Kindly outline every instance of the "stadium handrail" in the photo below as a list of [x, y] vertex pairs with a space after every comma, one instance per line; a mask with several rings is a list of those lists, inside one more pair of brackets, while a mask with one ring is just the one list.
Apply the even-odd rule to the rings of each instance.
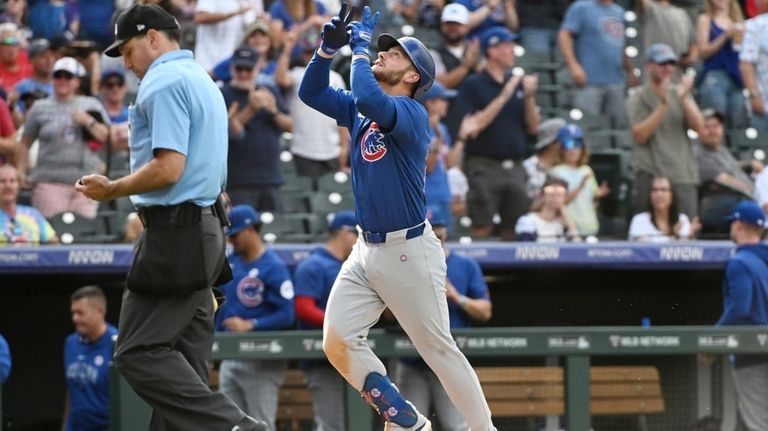
[[[581, 431], [591, 428], [589, 373], [591, 356], [681, 355], [702, 353], [719, 354], [741, 353], [745, 354], [768, 353], [768, 326], [715, 327], [711, 326], [662, 326], [646, 328], [622, 326], [618, 327], [518, 327], [462, 329], [453, 331], [459, 348], [469, 357], [560, 356], [565, 358], [566, 407], [565, 412], [566, 429]], [[217, 333], [213, 347], [213, 359], [315, 359], [324, 357], [322, 350], [322, 331], [276, 331], [242, 334]], [[124, 431], [144, 428], [149, 419], [149, 409], [114, 372], [111, 390], [113, 431]], [[405, 357], [418, 355], [406, 335], [377, 329], [370, 332], [368, 342], [379, 357]], [[348, 428], [361, 431], [371, 431], [372, 411], [349, 385], [346, 399]]]

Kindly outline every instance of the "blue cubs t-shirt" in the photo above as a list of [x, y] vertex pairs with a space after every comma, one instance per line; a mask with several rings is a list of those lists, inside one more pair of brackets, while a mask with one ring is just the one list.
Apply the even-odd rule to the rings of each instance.
[[[490, 299], [490, 294], [479, 265], [476, 260], [456, 253], [450, 253], [446, 259], [447, 267], [447, 278], [459, 293], [473, 299]], [[466, 328], [472, 326], [469, 316], [461, 310], [458, 304], [449, 302], [449, 306], [450, 328]]]
[[[307, 296], [315, 299], [318, 308], [325, 310], [330, 292], [340, 270], [343, 262], [339, 260], [325, 248], [322, 247], [315, 249], [311, 255], [297, 266], [294, 276], [295, 292], [297, 296]], [[322, 328], [303, 321], [299, 319], [298, 324], [299, 329], [320, 329]]]
[[248, 262], [237, 255], [228, 256], [234, 279], [220, 288], [226, 297], [226, 301], [216, 314], [216, 330], [221, 331], [226, 331], [222, 323], [227, 318], [236, 316], [246, 320], [255, 320], [255, 330], [273, 330], [289, 328], [293, 323], [295, 314], [293, 301], [294, 295], [294, 289], [288, 268], [282, 259], [274, 252], [267, 249], [260, 257], [255, 260]]
[[76, 332], [68, 336], [65, 342], [64, 355], [64, 365], [69, 403], [69, 408], [65, 427], [65, 431], [107, 431], [110, 425], [109, 384], [109, 366], [112, 362], [113, 352], [113, 344], [118, 331], [114, 326], [107, 324], [107, 331], [100, 339], [92, 343], [84, 339]]
[[575, 2], [568, 8], [561, 27], [573, 34], [574, 41], [575, 55], [588, 76], [588, 85], [610, 85], [624, 83], [624, 76], [622, 70], [623, 51], [625, 42], [625, 34], [624, 9], [620, 6], [613, 3], [605, 5], [596, 0], [583, 0]]

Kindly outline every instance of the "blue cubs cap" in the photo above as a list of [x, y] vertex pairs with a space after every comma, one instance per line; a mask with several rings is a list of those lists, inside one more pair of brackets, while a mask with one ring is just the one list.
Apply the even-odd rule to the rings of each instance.
[[356, 231], [356, 216], [354, 212], [350, 211], [338, 211], [334, 216], [329, 225], [329, 231], [333, 232], [337, 230], [343, 229]]
[[505, 27], [499, 26], [494, 26], [482, 33], [480, 37], [482, 51], [485, 52], [488, 48], [493, 47], [505, 42], [511, 42], [519, 40], [519, 36]]
[[250, 226], [261, 224], [260, 215], [253, 207], [249, 205], [242, 204], [234, 207], [230, 210], [229, 217], [231, 224], [227, 231], [227, 236], [233, 236]]
[[125, 71], [121, 68], [118, 67], [114, 68], [109, 68], [102, 71], [101, 75], [101, 79], [102, 83], [107, 80], [107, 78], [114, 76], [121, 78], [119, 79], [125, 80]]
[[431, 205], [427, 205], [427, 219], [432, 226], [447, 226], [447, 216], [441, 207]]
[[732, 222], [737, 220], [757, 226], [762, 228], [766, 228], [766, 216], [763, 210], [756, 202], [745, 200], [738, 203], [731, 214], [726, 217], [726, 221]]
[[235, 50], [232, 56], [231, 64], [235, 67], [245, 67], [251, 69], [255, 68], [258, 58], [258, 53], [252, 48], [248, 46], [242, 46]]
[[662, 43], [654, 43], [646, 52], [646, 62], [658, 64], [663, 64], [669, 62], [678, 62], [678, 57], [670, 46]]
[[583, 137], [583, 131], [581, 127], [575, 124], [567, 124], [558, 131], [557, 139], [561, 142], [563, 149], [584, 148]]
[[448, 99], [456, 97], [458, 93], [456, 90], [446, 88], [445, 86], [438, 81], [434, 81], [431, 88], [417, 99], [422, 102], [429, 100], [436, 99]]

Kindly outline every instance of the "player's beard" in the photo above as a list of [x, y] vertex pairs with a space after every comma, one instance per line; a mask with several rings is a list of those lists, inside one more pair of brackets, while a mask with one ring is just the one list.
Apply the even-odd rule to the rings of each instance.
[[385, 70], [381, 67], [373, 68], [373, 73], [378, 82], [384, 83], [389, 86], [394, 86], [398, 84], [402, 79], [407, 70], [399, 71], [393, 71]]

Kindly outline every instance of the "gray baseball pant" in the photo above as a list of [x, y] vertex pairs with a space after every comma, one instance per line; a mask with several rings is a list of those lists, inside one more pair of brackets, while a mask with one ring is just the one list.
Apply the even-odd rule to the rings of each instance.
[[405, 239], [408, 229], [387, 233], [385, 244], [369, 244], [360, 236], [350, 256], [344, 263], [330, 294], [325, 314], [323, 348], [330, 362], [356, 390], [361, 391], [367, 376], [373, 372], [386, 375], [385, 366], [366, 343], [370, 327], [376, 323], [385, 308], [389, 307], [422, 357], [438, 377], [452, 400], [467, 422], [471, 431], [495, 431], [491, 418], [491, 414], [475, 372], [457, 346], [450, 332], [445, 283], [446, 277], [446, 265], [444, 252], [440, 242], [426, 220], [423, 234], [411, 239]]
[[317, 427], [314, 431], [345, 431], [346, 427], [345, 421], [346, 415], [345, 393], [346, 383], [336, 370], [328, 364], [309, 368], [303, 370], [309, 391], [312, 395], [315, 419]]
[[431, 370], [421, 367], [413, 366], [397, 360], [393, 372], [394, 380], [402, 394], [420, 411], [425, 414], [430, 413], [430, 406], [434, 407], [441, 431], [464, 431], [468, 428], [466, 423], [456, 408], [435, 374]]

